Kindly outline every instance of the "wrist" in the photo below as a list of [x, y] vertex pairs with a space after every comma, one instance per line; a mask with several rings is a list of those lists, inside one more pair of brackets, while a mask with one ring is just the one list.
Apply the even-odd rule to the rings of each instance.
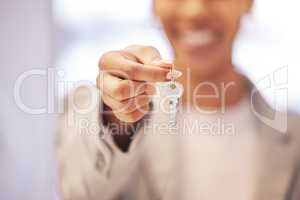
[[135, 132], [136, 123], [129, 123], [123, 122], [116, 117], [112, 111], [110, 107], [109, 107], [103, 103], [103, 110], [102, 115], [103, 125], [108, 128], [112, 136], [115, 143], [123, 152], [127, 152], [129, 148], [132, 138], [134, 135], [136, 131]]

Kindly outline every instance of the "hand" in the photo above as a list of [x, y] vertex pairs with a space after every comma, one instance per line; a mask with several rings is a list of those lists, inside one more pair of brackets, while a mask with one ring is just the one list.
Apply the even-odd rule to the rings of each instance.
[[139, 46], [136, 45], [127, 47], [123, 50], [105, 53], [101, 58], [99, 62], [100, 72], [97, 78], [97, 86], [101, 91], [102, 99], [105, 105], [109, 107], [116, 118], [122, 122], [133, 123], [143, 118], [149, 111], [151, 97], [155, 92], [154, 82], [160, 82], [167, 81], [167, 75], [170, 71], [172, 67], [172, 63], [169, 63], [162, 61], [159, 51], [153, 47], [149, 46]]

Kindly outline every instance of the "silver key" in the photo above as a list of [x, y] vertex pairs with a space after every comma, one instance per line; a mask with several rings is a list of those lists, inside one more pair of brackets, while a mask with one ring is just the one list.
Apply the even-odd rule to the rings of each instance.
[[175, 81], [176, 78], [178, 78], [178, 72], [175, 72], [174, 69], [174, 65], [173, 67], [168, 75], [168, 79], [172, 80], [169, 82], [165, 82], [160, 84], [159, 91], [159, 96], [164, 98], [164, 100], [167, 100], [169, 113], [170, 115], [170, 120], [169, 120], [171, 127], [176, 125], [176, 119], [177, 107], [179, 100], [181, 97], [183, 93], [183, 87], [180, 83], [176, 82]]
[[172, 81], [168, 83], [168, 92], [167, 90], [169, 104], [170, 114], [170, 125], [172, 126], [176, 125], [176, 120], [177, 106], [181, 97], [183, 93], [183, 87], [180, 83], [173, 81]]

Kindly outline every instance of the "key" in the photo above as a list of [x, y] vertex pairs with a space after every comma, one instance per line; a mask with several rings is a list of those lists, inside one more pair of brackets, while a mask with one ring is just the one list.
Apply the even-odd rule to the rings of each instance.
[[167, 93], [167, 97], [169, 102], [170, 120], [170, 122], [169, 120], [171, 126], [175, 126], [176, 124], [176, 120], [177, 106], [181, 97], [183, 93], [183, 87], [180, 83], [171, 81], [171, 82], [168, 83], [167, 88], [168, 86]]
[[160, 98], [159, 106], [164, 106], [160, 108], [164, 110], [163, 111], [168, 113], [170, 116], [170, 121], [174, 122], [176, 118], [177, 106], [182, 95], [184, 90], [183, 91], [183, 87], [180, 83], [176, 82], [166, 82], [158, 84], [158, 95]]
[[170, 81], [159, 84], [159, 96], [163, 98], [165, 100], [162, 102], [166, 102], [168, 107], [168, 114], [170, 115], [169, 118], [170, 128], [174, 127], [176, 124], [176, 120], [177, 106], [181, 97], [183, 93], [183, 86], [179, 83], [174, 80], [179, 77], [181, 74], [180, 75], [177, 73], [182, 73], [178, 71], [177, 72], [172, 68], [169, 74], [168, 75], [168, 79], [170, 79]]

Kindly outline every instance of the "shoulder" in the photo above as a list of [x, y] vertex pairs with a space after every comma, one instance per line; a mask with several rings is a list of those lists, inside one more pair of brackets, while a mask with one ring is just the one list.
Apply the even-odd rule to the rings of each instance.
[[298, 130], [299, 132], [300, 124], [300, 115], [294, 112], [288, 112], [287, 123], [288, 121], [288, 127], [290, 131], [296, 131]]
[[300, 149], [300, 115], [298, 114], [293, 112], [289, 112], [287, 115], [287, 134], [289, 134], [292, 140], [293, 140], [299, 144], [299, 151]]
[[69, 111], [68, 109], [75, 109], [79, 111], [91, 111], [97, 108], [100, 102], [100, 92], [95, 86], [87, 85], [81, 85], [77, 87], [76, 87], [69, 92], [65, 99], [66, 103], [67, 101], [67, 111]]
[[90, 121], [88, 122], [98, 121], [101, 103], [100, 96], [100, 92], [96, 87], [89, 85], [80, 85], [69, 92], [64, 101], [65, 102], [65, 106], [66, 108], [63, 117], [69, 121], [67, 122], [74, 122], [74, 124], [78, 123], [78, 121], [83, 120]]
[[59, 122], [59, 132], [57, 141], [59, 146], [63, 141], [68, 140], [72, 138], [78, 138], [74, 136], [93, 135], [98, 135], [100, 128], [99, 124], [100, 120], [99, 118], [100, 102], [100, 92], [96, 87], [87, 85], [82, 85], [73, 89], [65, 96], [64, 101], [64, 113], [61, 114]]

